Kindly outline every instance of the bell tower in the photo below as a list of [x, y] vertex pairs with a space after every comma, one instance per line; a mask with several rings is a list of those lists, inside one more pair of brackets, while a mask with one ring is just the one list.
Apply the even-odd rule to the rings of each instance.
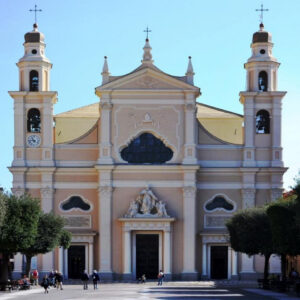
[[57, 92], [50, 91], [50, 72], [52, 65], [49, 60], [45, 55], [45, 46], [43, 33], [39, 32], [36, 22], [33, 26], [33, 30], [25, 34], [24, 51], [23, 57], [18, 61], [17, 65], [19, 69], [19, 91], [10, 91], [9, 94], [14, 100], [14, 133], [15, 137], [14, 144], [14, 158], [12, 164], [13, 167], [48, 166], [54, 166], [53, 155], [53, 106], [57, 101]]
[[243, 167], [283, 167], [282, 157], [281, 136], [281, 107], [282, 99], [286, 93], [277, 90], [277, 77], [278, 69], [280, 65], [277, 61], [272, 52], [273, 46], [271, 34], [264, 30], [264, 25], [261, 23], [258, 31], [253, 34], [251, 46], [252, 53], [251, 56], [244, 65], [247, 73], [246, 91], [240, 93], [240, 101], [244, 107], [244, 148]]

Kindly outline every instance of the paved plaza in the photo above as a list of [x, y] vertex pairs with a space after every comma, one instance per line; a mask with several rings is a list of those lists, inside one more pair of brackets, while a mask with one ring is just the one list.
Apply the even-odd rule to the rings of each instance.
[[133, 299], [174, 299], [178, 300], [183, 299], [226, 299], [230, 300], [237, 299], [241, 300], [264, 299], [270, 299], [285, 300], [283, 299], [295, 300], [300, 298], [292, 297], [278, 293], [264, 290], [249, 286], [247, 287], [228, 285], [223, 285], [219, 287], [213, 282], [172, 282], [166, 283], [162, 286], [157, 286], [155, 282], [149, 282], [145, 284], [123, 283], [100, 284], [98, 290], [93, 290], [92, 285], [90, 285], [88, 290], [83, 290], [82, 285], [65, 285], [63, 290], [57, 290], [53, 288], [49, 290], [49, 294], [44, 294], [43, 289], [39, 287], [35, 287], [28, 291], [21, 291], [0, 293], [0, 300], [21, 299], [27, 300], [53, 299], [57, 300], [62, 299], [66, 300], [77, 299], [85, 300], [86, 299], [122, 299], [126, 300]]

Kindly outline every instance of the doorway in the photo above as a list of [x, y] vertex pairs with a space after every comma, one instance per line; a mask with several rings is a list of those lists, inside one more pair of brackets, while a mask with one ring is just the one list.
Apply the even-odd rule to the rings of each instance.
[[214, 279], [227, 279], [228, 277], [228, 246], [211, 246], [211, 278]]
[[156, 279], [159, 269], [159, 234], [136, 234], [136, 278], [140, 278], [144, 273], [148, 279]]
[[83, 272], [85, 268], [85, 246], [77, 245], [73, 245], [75, 246], [70, 246], [68, 250], [68, 277], [72, 279], [80, 279]]

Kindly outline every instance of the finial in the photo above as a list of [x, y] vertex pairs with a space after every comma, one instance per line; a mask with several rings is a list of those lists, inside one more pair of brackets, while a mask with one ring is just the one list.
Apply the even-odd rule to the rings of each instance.
[[102, 85], [107, 83], [108, 81], [109, 83], [109, 74], [110, 76], [107, 60], [107, 56], [104, 56], [104, 62], [102, 71], [101, 76], [102, 74]]
[[149, 39], [147, 38], [146, 37], [146, 42], [144, 48], [143, 47], [144, 52], [143, 57], [142, 64], [151, 64], [153, 63], [151, 51], [152, 49], [149, 43]]
[[262, 23], [261, 22], [259, 28], [260, 26], [260, 31], [263, 31], [264, 29], [264, 24]]
[[146, 32], [146, 42], [148, 39], [148, 35], [151, 31], [152, 32], [148, 27], [148, 25], [145, 31], [144, 29], [144, 32]]
[[261, 4], [261, 8], [259, 9], [257, 9], [255, 10], [260, 12], [260, 29], [262, 24], [263, 27], [263, 12], [265, 12], [269, 11], [269, 9], [265, 9], [263, 8], [263, 4]]
[[31, 12], [34, 12], [35, 14], [35, 23], [33, 23], [37, 25], [37, 12], [42, 12], [42, 10], [41, 9], [37, 9], [37, 5], [35, 3], [35, 8], [33, 9], [28, 10]]
[[187, 80], [188, 83], [193, 85], [194, 83], [194, 78], [193, 78], [195, 73], [194, 72], [191, 59], [191, 55], [190, 57], [189, 55], [188, 60], [189, 58], [187, 70], [186, 72]]
[[35, 23], [33, 25], [33, 31], [38, 31], [38, 25], [39, 24]]

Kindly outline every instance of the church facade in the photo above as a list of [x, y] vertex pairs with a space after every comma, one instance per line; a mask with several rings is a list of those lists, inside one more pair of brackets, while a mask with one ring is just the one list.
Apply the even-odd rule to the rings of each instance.
[[[13, 193], [20, 195], [26, 192], [41, 199], [41, 206], [45, 212], [53, 212], [64, 217], [66, 221], [66, 228], [72, 232], [72, 243], [69, 249], [58, 248], [54, 251], [36, 258], [36, 264], [41, 273], [55, 269], [60, 270], [67, 278], [78, 278], [83, 269], [99, 271], [103, 279], [118, 279], [129, 280], [139, 278], [143, 273], [148, 278], [155, 278], [161, 268], [170, 279], [195, 280], [201, 278], [221, 279], [226, 278], [253, 278], [263, 271], [263, 258], [258, 256], [252, 257], [236, 252], [231, 248], [225, 222], [239, 209], [262, 205], [278, 198], [282, 193], [282, 178], [285, 170], [282, 159], [281, 132], [281, 102], [286, 92], [277, 91], [277, 73], [279, 64], [272, 54], [273, 45], [270, 34], [261, 23], [259, 31], [254, 33], [251, 45], [251, 55], [245, 65], [247, 75], [245, 91], [240, 92], [240, 102], [244, 109], [244, 115], [238, 114], [202, 104], [196, 100], [201, 96], [200, 89], [194, 85], [194, 72], [190, 56], [185, 76], [173, 76], [162, 71], [154, 65], [149, 40], [145, 43], [141, 65], [126, 75], [111, 76], [105, 56], [102, 74], [102, 84], [94, 89], [100, 102], [56, 115], [52, 114], [58, 93], [50, 90], [50, 72], [52, 65], [45, 54], [44, 36], [35, 23], [33, 30], [25, 34], [24, 55], [17, 64], [19, 71], [19, 90], [8, 92], [14, 101], [14, 125], [15, 129], [14, 156], [10, 170], [13, 175]], [[270, 272], [280, 272], [280, 266], [278, 258], [272, 256]], [[15, 272], [22, 272], [22, 255], [15, 255]]]

